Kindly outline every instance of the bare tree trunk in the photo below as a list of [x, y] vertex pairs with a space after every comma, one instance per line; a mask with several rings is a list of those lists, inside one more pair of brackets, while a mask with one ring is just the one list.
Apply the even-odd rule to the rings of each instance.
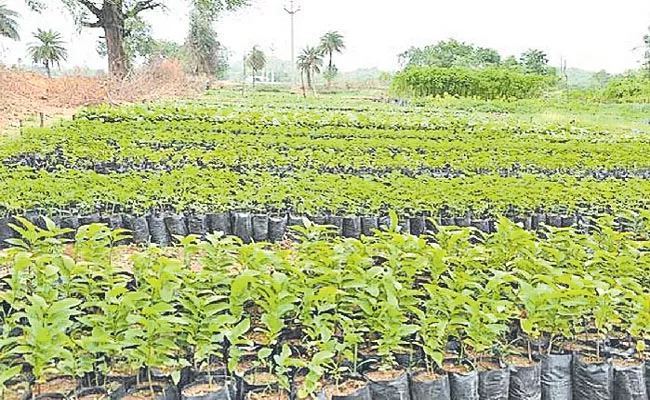
[[107, 0], [103, 0], [102, 17], [108, 53], [109, 72], [112, 78], [122, 79], [126, 76], [128, 68], [128, 62], [124, 48], [124, 18], [121, 1]]
[[301, 78], [301, 85], [302, 89], [303, 97], [306, 98], [306, 91], [304, 77], [304, 71], [301, 70], [300, 74]]
[[45, 62], [44, 60], [44, 67], [45, 67], [48, 78], [51, 78], [51, 69], [49, 63], [50, 62], [46, 60]]

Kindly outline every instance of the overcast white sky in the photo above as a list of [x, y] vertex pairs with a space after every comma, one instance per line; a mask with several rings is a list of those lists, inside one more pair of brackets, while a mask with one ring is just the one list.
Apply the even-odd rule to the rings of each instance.
[[[341, 70], [372, 67], [388, 70], [398, 69], [397, 55], [412, 45], [421, 46], [452, 37], [495, 49], [506, 55], [520, 53], [528, 48], [540, 48], [548, 53], [553, 64], [558, 65], [561, 57], [566, 59], [569, 66], [592, 70], [606, 69], [611, 73], [637, 67], [641, 56], [634, 48], [639, 45], [650, 23], [650, 0], [547, 0], [543, 1], [521, 0], [410, 0], [393, 1], [383, 0], [295, 0], [301, 9], [296, 18], [296, 51], [308, 44], [315, 44], [321, 34], [329, 30], [338, 30], [346, 37], [347, 51], [334, 60]], [[251, 0], [251, 7], [223, 16], [216, 24], [220, 39], [233, 53], [231, 61], [239, 60], [244, 51], [257, 44], [268, 52], [274, 46], [276, 57], [290, 59], [290, 39], [289, 16], [282, 10], [289, 0]], [[59, 30], [70, 45], [70, 59], [64, 66], [87, 66], [93, 68], [105, 68], [105, 62], [95, 52], [96, 39], [101, 30], [84, 30], [80, 35], [57, 0], [45, 0], [53, 5], [42, 15], [30, 12], [21, 0], [4, 0], [9, 7], [21, 13], [21, 44], [0, 38], [1, 59], [10, 65], [25, 57], [26, 47], [31, 40], [30, 33], [38, 27]], [[153, 24], [155, 37], [182, 42], [187, 30], [187, 0], [168, 0], [169, 8], [167, 12], [152, 12], [143, 15]]]

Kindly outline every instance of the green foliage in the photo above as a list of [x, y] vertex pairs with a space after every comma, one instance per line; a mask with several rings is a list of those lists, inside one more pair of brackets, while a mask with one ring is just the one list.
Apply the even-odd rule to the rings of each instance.
[[543, 51], [535, 49], [530, 49], [520, 55], [520, 62], [522, 67], [524, 71], [531, 74], [542, 75], [554, 75], [555, 71], [548, 66], [548, 56]]
[[501, 61], [501, 57], [497, 51], [493, 49], [479, 47], [452, 39], [445, 41], [441, 41], [434, 45], [429, 45], [422, 48], [412, 48], [399, 55], [400, 62], [403, 66], [452, 68], [456, 67], [471, 68], [479, 68], [499, 65]]
[[543, 90], [554, 83], [554, 79], [540, 75], [530, 74], [525, 74], [512, 70], [500, 68], [486, 68], [478, 70], [462, 68], [414, 68], [407, 68], [395, 76], [392, 85], [392, 91], [399, 94], [407, 94], [417, 96], [437, 96], [448, 95], [467, 97], [477, 97], [487, 99], [529, 98], [539, 96]]

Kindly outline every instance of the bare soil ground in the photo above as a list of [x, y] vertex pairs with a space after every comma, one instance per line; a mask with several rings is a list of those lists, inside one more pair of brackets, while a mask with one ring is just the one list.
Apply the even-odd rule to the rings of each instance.
[[62, 118], [69, 118], [81, 107], [103, 103], [116, 103], [157, 100], [162, 98], [189, 97], [199, 94], [206, 88], [207, 79], [191, 77], [184, 73], [181, 64], [173, 60], [165, 60], [136, 71], [122, 81], [112, 81], [104, 77], [67, 76], [51, 79], [35, 73], [0, 67], [0, 132], [18, 132], [21, 126], [40, 126], [40, 113], [44, 114], [45, 125]]

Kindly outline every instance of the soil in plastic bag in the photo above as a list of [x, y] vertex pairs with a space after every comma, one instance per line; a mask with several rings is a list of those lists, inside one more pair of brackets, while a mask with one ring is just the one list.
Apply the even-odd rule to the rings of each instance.
[[208, 214], [208, 229], [210, 233], [222, 232], [226, 235], [232, 235], [232, 227], [230, 215], [227, 213], [218, 213], [214, 214]]
[[375, 377], [376, 380], [373, 379], [374, 374], [371, 373], [369, 377], [369, 386], [372, 400], [409, 400], [410, 396], [408, 373], [403, 373], [393, 379], [389, 379], [385, 380]]
[[39, 385], [33, 385], [32, 389], [33, 399], [44, 400], [51, 399], [58, 400], [67, 398], [75, 392], [78, 387], [79, 382], [73, 378], [65, 376], [58, 376], [48, 380], [44, 383]]
[[648, 396], [645, 375], [645, 364], [638, 364], [640, 365], [622, 366], [614, 366], [614, 400], [648, 400]]
[[287, 228], [287, 217], [269, 217], [268, 232], [269, 241], [274, 242], [279, 242], [284, 240]]
[[313, 224], [321, 226], [328, 225], [328, 217], [326, 216], [313, 216], [315, 217], [311, 217], [310, 220]]
[[574, 357], [573, 364], [573, 400], [613, 400], [613, 368], [609, 362], [595, 363], [586, 363], [578, 357]]
[[188, 235], [188, 230], [186, 222], [185, 216], [181, 214], [174, 214], [164, 217], [165, 225], [169, 233], [172, 238], [176, 236], [185, 237]]
[[333, 388], [328, 386], [318, 392], [317, 397], [318, 400], [372, 400], [369, 385], [361, 381], [354, 381], [352, 385], [348, 385], [345, 381], [341, 386], [346, 388], [345, 393], [342, 393], [342, 390]]
[[171, 238], [165, 224], [163, 217], [155, 215], [148, 215], [147, 220], [151, 242], [155, 243], [163, 247], [169, 246], [171, 242]]
[[508, 368], [497, 368], [495, 369], [491, 369], [479, 371], [479, 395], [480, 399], [501, 400], [508, 400], [509, 396], [509, 388], [510, 372]]
[[439, 400], [450, 400], [450, 390], [449, 379], [447, 374], [439, 376], [428, 376], [430, 374], [422, 373], [412, 375], [410, 383], [411, 397], [412, 400], [430, 400], [434, 399]]
[[449, 373], [450, 391], [450, 400], [479, 400], [479, 394], [478, 390], [479, 384], [479, 376], [477, 371], [472, 371], [467, 373], [461, 373], [451, 372]]
[[233, 235], [241, 238], [243, 242], [247, 244], [251, 243], [253, 235], [252, 217], [250, 213], [244, 212], [237, 212], [232, 214]]
[[123, 218], [125, 228], [131, 231], [132, 239], [134, 243], [139, 244], [143, 244], [149, 242], [150, 238], [148, 220], [144, 217], [136, 217], [129, 215], [124, 215]]
[[509, 393], [509, 400], [541, 400], [541, 363], [535, 363], [535, 364], [528, 366], [509, 365], [510, 374]]
[[182, 400], [236, 400], [236, 384], [224, 377], [213, 377], [201, 376], [194, 380], [194, 381], [183, 387], [180, 394]]
[[260, 242], [267, 241], [269, 237], [269, 230], [268, 232], [269, 224], [269, 219], [268, 215], [264, 214], [257, 214], [252, 216], [252, 220], [253, 240], [256, 242]]
[[[111, 400], [132, 399], [142, 400], [149, 397], [152, 400], [178, 400], [179, 396], [176, 386], [163, 379], [158, 379], [154, 378], [150, 385], [149, 381], [143, 380], [137, 385], [133, 380], [126, 382], [117, 390], [111, 394]], [[151, 390], [153, 387], [153, 395], [152, 397]]]
[[350, 238], [359, 238], [361, 235], [362, 226], [361, 228], [361, 219], [358, 217], [344, 217], [343, 222], [342, 231], [343, 237]]
[[112, 215], [108, 215], [101, 217], [100, 222], [104, 224], [112, 230], [113, 230], [125, 227], [124, 226], [122, 215], [118, 214], [110, 214]]
[[539, 357], [541, 362], [541, 388], [543, 400], [572, 400], [572, 379], [571, 374], [572, 354], [561, 355], [550, 355], [544, 355]]
[[425, 233], [426, 228], [425, 224], [425, 220], [423, 216], [417, 216], [415, 217], [411, 217], [410, 220], [410, 233], [413, 235], [419, 236]]
[[187, 225], [189, 234], [197, 235], [203, 238], [207, 234], [208, 230], [208, 219], [207, 215], [203, 214], [193, 214], [187, 217]]
[[361, 226], [362, 234], [366, 236], [370, 236], [373, 235], [373, 231], [379, 228], [379, 224], [378, 219], [377, 217], [365, 216], [361, 218]]
[[455, 225], [459, 226], [460, 227], [467, 227], [471, 226], [471, 220], [470, 216], [467, 215], [462, 217], [457, 217], [454, 219]]
[[[302, 217], [295, 215], [289, 215], [287, 225], [288, 227], [299, 226], [304, 226], [303, 220]], [[314, 222], [316, 221], [311, 221]]]

